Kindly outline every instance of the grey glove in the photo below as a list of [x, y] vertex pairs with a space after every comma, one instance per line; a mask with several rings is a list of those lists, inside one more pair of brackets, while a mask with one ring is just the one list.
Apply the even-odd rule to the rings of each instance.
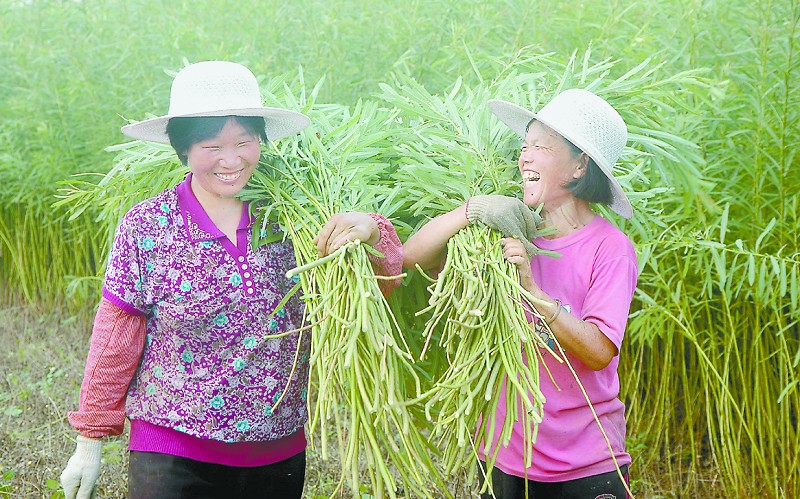
[[530, 259], [539, 252], [531, 241], [537, 237], [537, 225], [542, 222], [540, 216], [532, 210], [517, 198], [498, 195], [479, 195], [468, 199], [466, 213], [470, 223], [480, 222], [500, 232], [506, 237], [513, 237], [520, 240], [524, 246]]
[[66, 499], [89, 499], [95, 496], [97, 479], [99, 478], [102, 450], [102, 440], [85, 437], [78, 435], [76, 451], [69, 460], [66, 467], [60, 475], [60, 479]]

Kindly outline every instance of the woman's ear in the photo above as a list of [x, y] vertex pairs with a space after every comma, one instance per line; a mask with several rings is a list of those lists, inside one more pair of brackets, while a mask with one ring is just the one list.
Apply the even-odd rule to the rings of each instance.
[[578, 162], [572, 178], [578, 179], [581, 178], [585, 175], [590, 159], [587, 154], [582, 152], [578, 158]]

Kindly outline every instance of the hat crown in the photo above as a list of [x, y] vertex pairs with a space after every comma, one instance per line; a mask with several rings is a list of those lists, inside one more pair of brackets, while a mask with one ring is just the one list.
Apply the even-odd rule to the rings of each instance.
[[536, 114], [537, 119], [559, 133], [591, 157], [603, 168], [611, 171], [622, 153], [627, 141], [627, 128], [625, 122], [616, 110], [602, 98], [591, 92], [581, 89], [569, 89], [559, 94]]
[[252, 72], [240, 64], [224, 61], [205, 61], [189, 65], [178, 72], [171, 84], [169, 114], [122, 126], [121, 132], [131, 138], [170, 144], [170, 139], [167, 133], [167, 125], [172, 118], [184, 117], [235, 116], [248, 116], [264, 118], [264, 129], [269, 140], [277, 140], [295, 134], [309, 125], [310, 121], [306, 115], [293, 110], [263, 106], [258, 82]]
[[206, 61], [187, 66], [176, 74], [171, 87], [169, 116], [187, 116], [201, 113], [207, 115], [233, 110], [257, 108], [262, 107], [259, 85], [253, 73], [245, 67], [235, 63], [223, 61]]

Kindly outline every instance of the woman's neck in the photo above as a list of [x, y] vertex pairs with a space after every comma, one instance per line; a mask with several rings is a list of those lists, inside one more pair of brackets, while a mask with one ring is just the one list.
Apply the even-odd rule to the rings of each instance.
[[544, 237], [552, 239], [563, 237], [579, 230], [590, 223], [596, 215], [591, 209], [588, 202], [576, 199], [569, 203], [563, 204], [553, 209], [548, 210], [546, 205], [542, 212], [543, 216], [544, 226], [554, 228], [555, 232]]
[[227, 197], [213, 196], [206, 192], [199, 193], [195, 191], [195, 196], [205, 212], [218, 229], [222, 231], [234, 245], [237, 245], [237, 239], [236, 232], [238, 228], [241, 217], [243, 203], [240, 199], [233, 197]]

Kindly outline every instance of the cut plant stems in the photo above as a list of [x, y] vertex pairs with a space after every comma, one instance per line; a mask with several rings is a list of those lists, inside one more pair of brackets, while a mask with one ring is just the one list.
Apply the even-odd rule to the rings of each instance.
[[[368, 255], [377, 251], [365, 244], [353, 240], [321, 259], [312, 240], [322, 227], [321, 222], [338, 212], [351, 210], [353, 206], [342, 206], [340, 198], [352, 202], [355, 198], [340, 170], [330, 167], [337, 164], [320, 138], [313, 135], [309, 151], [295, 149], [291, 160], [282, 150], [275, 150], [253, 176], [244, 198], [252, 200], [263, 229], [276, 222], [292, 242], [298, 266], [286, 274], [299, 282], [308, 326], [297, 334], [310, 334], [310, 371], [308, 391], [309, 433], [324, 460], [329, 456], [329, 437], [335, 434], [342, 473], [336, 491], [342, 491], [346, 480], [352, 492], [360, 490], [361, 467], [365, 466], [374, 494], [379, 497], [395, 497], [397, 490], [402, 489], [430, 498], [433, 490], [447, 491], [432, 459], [436, 453], [411, 417], [407, 405], [400, 403], [410, 397], [406, 393], [408, 381], [412, 379], [416, 397], [423, 389], [413, 365], [413, 358], [379, 286]], [[312, 438], [320, 434], [319, 443]]]
[[[487, 470], [492, 470], [499, 446], [509, 444], [514, 423], [521, 424], [527, 445], [524, 451], [525, 467], [531, 466], [533, 446], [545, 399], [539, 387], [540, 338], [533, 331], [521, 303], [540, 303], [518, 283], [516, 267], [504, 259], [500, 242], [502, 234], [485, 226], [474, 224], [463, 228], [448, 241], [446, 262], [436, 281], [430, 287], [429, 306], [417, 314], [432, 312], [424, 332], [426, 347], [423, 351], [424, 356], [437, 325], [442, 324], [438, 344], [446, 353], [449, 366], [432, 390], [426, 393], [425, 414], [434, 421], [433, 436], [443, 451], [442, 467], [446, 476], [452, 476], [466, 467], [469, 477], [476, 476], [476, 461], [473, 449], [487, 445], [485, 456]], [[507, 408], [505, 417], [501, 421], [495, 420], [496, 410], [502, 398]], [[490, 448], [497, 437], [497, 446]]]

